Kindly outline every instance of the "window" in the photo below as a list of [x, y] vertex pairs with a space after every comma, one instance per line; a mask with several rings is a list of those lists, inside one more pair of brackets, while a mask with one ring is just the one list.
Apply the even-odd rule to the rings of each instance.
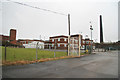
[[91, 40], [89, 43], [91, 44]]
[[28, 44], [31, 42], [27, 41]]
[[64, 41], [67, 41], [66, 37], [65, 39], [64, 37]]
[[60, 41], [60, 38], [58, 38], [58, 41]]
[[58, 44], [58, 47], [60, 47], [60, 44]]
[[52, 42], [54, 42], [54, 39], [52, 39]]
[[78, 40], [75, 40], [76, 43], [78, 43]]
[[83, 41], [83, 45], [85, 42], [86, 41]]
[[75, 47], [78, 47], [78, 44], [75, 44]]
[[86, 44], [89, 44], [89, 41], [86, 41]]
[[66, 47], [66, 44], [64, 44], [64, 47]]
[[84, 48], [85, 48], [85, 45], [81, 46]]
[[52, 47], [54, 47], [54, 44], [52, 44]]

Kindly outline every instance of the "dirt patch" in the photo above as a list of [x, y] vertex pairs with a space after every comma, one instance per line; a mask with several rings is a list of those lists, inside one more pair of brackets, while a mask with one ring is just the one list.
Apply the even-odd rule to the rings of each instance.
[[30, 64], [38, 62], [42, 62], [54, 60], [61, 59], [70, 58], [81, 57], [79, 56], [64, 56], [62, 57], [50, 58], [43, 59], [31, 61], [12, 61], [14, 62], [8, 61], [2, 61], [2, 64], [3, 66], [8, 65], [6, 66], [11, 65], [19, 65]]
[[[15, 65], [19, 65], [30, 64], [38, 62], [43, 62], [48, 61], [61, 59], [70, 58], [80, 58], [80, 56], [68, 56], [64, 56], [62, 57], [50, 58], [43, 59], [31, 61], [12, 61], [14, 62], [8, 61], [2, 61], [2, 65], [4, 66]], [[86, 55], [81, 55], [81, 56], [85, 56]]]

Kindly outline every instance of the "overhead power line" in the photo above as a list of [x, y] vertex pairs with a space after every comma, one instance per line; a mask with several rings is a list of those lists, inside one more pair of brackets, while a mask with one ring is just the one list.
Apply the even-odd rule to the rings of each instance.
[[8, 0], [6, 1], [10, 1], [21, 5], [27, 6], [32, 8], [39, 9], [45, 11], [51, 12], [57, 14], [64, 15], [65, 16], [69, 16], [63, 13], [58, 12], [46, 9], [37, 7], [36, 6], [32, 6], [24, 3], [14, 1]]

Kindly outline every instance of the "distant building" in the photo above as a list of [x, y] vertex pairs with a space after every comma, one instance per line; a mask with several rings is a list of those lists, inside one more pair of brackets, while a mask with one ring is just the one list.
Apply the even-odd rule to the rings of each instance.
[[[49, 37], [49, 40], [45, 41], [41, 40], [36, 40], [24, 39], [20, 39], [16, 40], [16, 32], [18, 32], [14, 29], [10, 29], [10, 36], [2, 35], [0, 35], [0, 41], [2, 42], [6, 42], [6, 41], [11, 43], [11, 44], [23, 46], [26, 48], [36, 48], [37, 43], [38, 43], [38, 47], [41, 49], [52, 49], [67, 50], [68, 48], [68, 36], [63, 35], [57, 36]], [[90, 48], [91, 44], [91, 40], [88, 38], [84, 39], [83, 40], [82, 35], [78, 34], [74, 35], [71, 35], [70, 38], [70, 49], [74, 49], [74, 50], [79, 48], [79, 45], [81, 49], [86, 49]], [[95, 44], [91, 45], [94, 47], [92, 48], [95, 48], [94, 45]], [[93, 39], [92, 42], [93, 43]]]
[[105, 42], [101, 44], [102, 43], [95, 43], [95, 47], [97, 48], [101, 48], [107, 50], [118, 50], [116, 49], [120, 50], [120, 41], [116, 41], [118, 42]]
[[[24, 46], [26, 48], [34, 48], [36, 47], [32, 45], [34, 44], [35, 46], [38, 41], [39, 43], [39, 44], [43, 45], [44, 43], [44, 41], [42, 40], [34, 40], [24, 39], [20, 39], [16, 40], [16, 32], [18, 32], [14, 29], [10, 29], [10, 34], [9, 35], [11, 36], [1, 35], [0, 36], [0, 43], [1, 41], [3, 45], [4, 42], [4, 45], [7, 41], [8, 42], [12, 45], [20, 46]], [[44, 48], [44, 46], [41, 46], [41, 48]], [[9, 44], [9, 46], [10, 46], [10, 45]], [[30, 45], [31, 45], [31, 46], [30, 47]]]
[[3, 41], [8, 41], [9, 42], [17, 40], [16, 39], [16, 30], [14, 29], [10, 29], [10, 33], [9, 36], [4, 35], [0, 35], [0, 39]]
[[4, 35], [0, 35], [0, 41], [3, 42], [8, 42], [14, 45], [21, 45], [19, 44], [21, 43], [17, 42], [16, 37], [16, 30], [14, 29], [10, 29], [10, 33], [9, 36]]
[[26, 48], [36, 48], [37, 42], [38, 44], [38, 48], [40, 49], [44, 49], [44, 41], [42, 40], [35, 40], [23, 39], [19, 39], [18, 42], [24, 46]]
[[44, 42], [36, 41], [32, 41], [32, 42], [27, 44], [23, 44], [24, 47], [27, 48], [36, 48], [37, 46], [37, 42], [38, 44], [38, 48], [40, 49], [44, 49]]
[[10, 37], [9, 39], [9, 36], [4, 35], [0, 35], [0, 40], [3, 41], [9, 41]]
[[61, 50], [67, 49], [68, 37], [63, 35], [59, 36], [54, 36], [49, 38], [49, 41], [45, 41], [45, 49], [63, 49]]
[[[49, 40], [44, 42], [44, 43], [45, 47], [44, 45], [45, 49], [54, 49], [67, 50], [68, 48], [68, 36], [61, 35], [59, 36], [54, 36], [49, 38]], [[87, 49], [91, 46], [91, 40], [89, 39], [84, 39], [83, 40], [82, 35], [78, 34], [74, 35], [71, 35], [70, 38], [70, 48], [73, 49], [78, 49], [79, 47], [80, 45], [81, 47], [81, 49]], [[94, 45], [94, 43], [93, 46], [95, 49]], [[93, 42], [93, 39], [92, 41]]]
[[52, 42], [48, 40], [47, 40], [45, 41], [44, 42], [44, 49], [54, 49], [52, 46]]
[[[86, 49], [85, 50], [90, 48], [91, 46], [91, 40], [88, 38], [84, 39], [82, 39], [82, 49]], [[94, 50], [95, 48], [95, 44], [93, 43], [93, 39], [92, 42], [92, 46]]]

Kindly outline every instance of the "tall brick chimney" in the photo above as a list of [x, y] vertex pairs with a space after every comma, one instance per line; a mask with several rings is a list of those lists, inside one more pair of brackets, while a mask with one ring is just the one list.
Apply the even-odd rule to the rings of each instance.
[[16, 30], [14, 29], [10, 29], [10, 41], [12, 41], [16, 40]]
[[102, 15], [100, 15], [100, 43], [103, 43], [103, 34], [102, 21]]

